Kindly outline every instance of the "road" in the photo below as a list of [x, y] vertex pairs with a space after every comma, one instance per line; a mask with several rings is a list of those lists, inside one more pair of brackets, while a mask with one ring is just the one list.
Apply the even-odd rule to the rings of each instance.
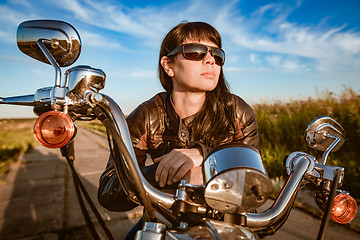
[[[76, 196], [70, 170], [66, 162], [57, 149], [49, 149], [39, 146], [21, 156], [18, 162], [11, 164], [9, 174], [0, 176], [0, 240], [31, 240], [86, 239], [92, 238], [85, 224]], [[115, 213], [107, 211], [97, 203], [97, 190], [99, 177], [105, 167], [109, 153], [106, 139], [89, 131], [79, 128], [75, 141], [75, 167], [79, 173], [84, 184], [110, 230], [116, 239], [123, 239], [125, 235], [142, 214], [142, 208], [140, 207], [125, 213]], [[263, 239], [316, 239], [316, 235], [320, 225], [320, 221], [299, 210], [294, 209], [285, 225], [274, 235]], [[360, 235], [342, 226], [331, 224], [325, 239], [360, 239]], [[101, 238], [106, 239], [105, 234], [99, 230]], [[93, 213], [91, 217], [95, 221]]]

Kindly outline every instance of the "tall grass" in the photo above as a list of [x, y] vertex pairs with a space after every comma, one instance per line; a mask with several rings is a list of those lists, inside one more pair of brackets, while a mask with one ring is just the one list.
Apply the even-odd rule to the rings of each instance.
[[347, 189], [355, 196], [360, 197], [360, 152], [359, 148], [360, 138], [360, 95], [350, 88], [346, 88], [341, 95], [337, 96], [331, 93], [327, 93], [318, 98], [310, 98], [299, 101], [294, 101], [287, 103], [259, 104], [254, 106], [257, 116], [257, 120], [259, 127], [261, 149], [261, 153], [266, 167], [271, 177], [278, 177], [282, 175], [283, 171], [283, 161], [284, 157], [294, 151], [301, 151], [306, 152], [316, 157], [321, 162], [322, 152], [311, 149], [306, 146], [303, 135], [306, 128], [311, 121], [317, 117], [325, 115], [332, 117], [346, 130], [346, 141], [340, 150], [329, 155], [327, 164], [340, 166], [345, 168], [345, 177], [343, 189]]
[[7, 172], [9, 163], [16, 160], [19, 154], [26, 152], [32, 148], [33, 146], [37, 144], [32, 132], [33, 132], [34, 119], [2, 119], [0, 122], [0, 173]]

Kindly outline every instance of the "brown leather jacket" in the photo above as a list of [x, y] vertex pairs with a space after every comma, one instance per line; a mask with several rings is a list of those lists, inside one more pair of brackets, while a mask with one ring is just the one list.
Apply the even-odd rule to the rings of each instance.
[[[190, 124], [194, 117], [194, 115], [181, 120], [174, 110], [168, 93], [163, 92], [156, 95], [152, 98], [138, 106], [127, 118], [127, 121], [131, 136], [132, 142], [138, 162], [143, 174], [151, 184], [158, 188], [160, 188], [154, 177], [156, 166], [145, 167], [145, 162], [148, 154], [153, 159], [168, 153], [173, 149], [178, 148], [191, 148], [198, 147], [201, 151], [204, 158], [211, 148], [200, 141], [194, 138], [192, 133]], [[111, 211], [126, 211], [131, 209], [137, 205], [126, 199], [126, 196], [116, 176], [112, 157], [110, 156], [107, 167], [100, 179], [98, 195], [98, 199], [101, 205]], [[236, 111], [235, 131], [231, 133], [223, 142], [223, 144], [230, 142], [239, 142], [247, 144], [259, 149], [259, 141], [257, 124], [255, 118], [255, 112], [246, 102], [236, 95], [232, 95]]]

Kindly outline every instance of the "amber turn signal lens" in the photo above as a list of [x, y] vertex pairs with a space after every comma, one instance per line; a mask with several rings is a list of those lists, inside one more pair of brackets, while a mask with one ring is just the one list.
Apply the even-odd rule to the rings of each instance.
[[357, 204], [354, 198], [347, 194], [340, 194], [335, 197], [333, 206], [331, 214], [331, 217], [333, 221], [343, 224], [345, 224], [351, 221], [355, 216], [357, 212]]
[[72, 138], [75, 132], [75, 126], [73, 122], [70, 117], [66, 114], [62, 112], [56, 111], [50, 111], [40, 115], [40, 116], [35, 123], [34, 130], [34, 135], [37, 141], [42, 145], [49, 148], [59, 148], [66, 145]]

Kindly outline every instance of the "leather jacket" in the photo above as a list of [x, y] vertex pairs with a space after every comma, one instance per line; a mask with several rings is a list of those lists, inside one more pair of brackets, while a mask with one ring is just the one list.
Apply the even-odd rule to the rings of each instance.
[[[174, 110], [169, 93], [162, 92], [137, 107], [127, 118], [127, 122], [136, 156], [141, 170], [146, 179], [154, 186], [161, 189], [153, 177], [156, 170], [156, 165], [149, 166], [145, 167], [145, 162], [148, 154], [153, 159], [168, 153], [173, 149], [178, 148], [199, 148], [205, 160], [206, 155], [212, 148], [203, 143], [202, 141], [194, 138], [190, 123], [194, 119], [194, 115], [181, 120]], [[232, 142], [239, 142], [253, 146], [259, 150], [259, 140], [257, 124], [255, 118], [255, 112], [245, 101], [236, 95], [232, 95], [233, 103], [235, 106], [236, 117], [235, 124], [235, 130], [229, 133], [227, 137], [221, 144]], [[98, 199], [101, 205], [111, 211], [125, 211], [130, 210], [138, 205], [128, 200], [123, 190], [115, 173], [113, 162], [114, 158], [110, 156], [106, 169], [100, 178], [98, 194]], [[170, 186], [170, 188], [176, 188], [177, 182]]]

